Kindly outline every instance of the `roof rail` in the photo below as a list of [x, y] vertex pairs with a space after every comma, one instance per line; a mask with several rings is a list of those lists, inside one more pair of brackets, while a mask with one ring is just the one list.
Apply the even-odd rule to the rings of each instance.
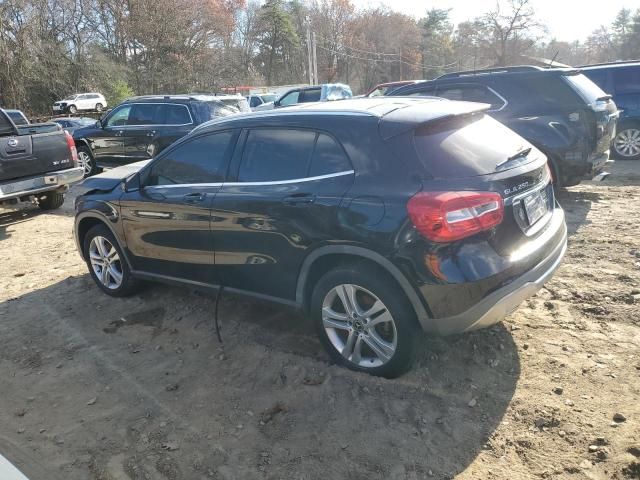
[[629, 64], [640, 63], [640, 58], [635, 60], [620, 61], [606, 62], [594, 64], [582, 65], [575, 68], [584, 68], [601, 66], [618, 65]]
[[541, 67], [524, 65], [523, 66], [519, 66], [497, 67], [484, 69], [472, 70], [448, 73], [442, 75], [436, 78], [438, 79], [455, 78], [484, 74], [501, 73], [511, 73], [533, 71], [541, 71], [546, 69]]

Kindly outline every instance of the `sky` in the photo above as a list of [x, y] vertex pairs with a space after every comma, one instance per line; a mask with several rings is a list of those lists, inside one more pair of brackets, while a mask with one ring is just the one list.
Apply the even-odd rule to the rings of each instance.
[[[635, 9], [640, 7], [640, 0], [608, 0], [604, 2], [592, 0], [531, 0], [539, 19], [546, 24], [550, 38], [567, 41], [578, 40], [584, 40], [594, 30], [603, 25], [610, 25], [618, 11], [624, 7]], [[450, 16], [455, 24], [479, 16], [495, 7], [496, 0], [355, 0], [354, 2], [359, 8], [384, 5], [392, 9], [412, 16], [421, 17], [429, 8], [436, 8], [451, 9]]]

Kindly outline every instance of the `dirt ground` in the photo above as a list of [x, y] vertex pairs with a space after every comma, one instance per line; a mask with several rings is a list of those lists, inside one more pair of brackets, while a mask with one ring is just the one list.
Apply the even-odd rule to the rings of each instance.
[[72, 195], [60, 212], [45, 214], [30, 206], [0, 211], [0, 451], [34, 480], [317, 479], [611, 479], [640, 479], [640, 162], [617, 162], [606, 182], [582, 184], [561, 194], [571, 234], [565, 263], [548, 286], [493, 329], [447, 338], [425, 338], [423, 352], [413, 371], [396, 380], [379, 379], [330, 365], [306, 321], [293, 312], [225, 294], [219, 311], [224, 344], [219, 343], [212, 328], [213, 299], [184, 289], [153, 285], [134, 298], [113, 300], [95, 288], [75, 248], [72, 236]]

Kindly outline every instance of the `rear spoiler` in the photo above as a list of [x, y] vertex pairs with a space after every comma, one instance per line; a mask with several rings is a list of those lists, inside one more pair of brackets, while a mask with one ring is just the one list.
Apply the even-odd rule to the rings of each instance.
[[380, 120], [378, 126], [381, 137], [385, 141], [394, 137], [428, 124], [448, 120], [455, 117], [472, 115], [486, 111], [491, 107], [489, 104], [458, 101], [448, 101], [443, 101], [413, 104], [403, 104], [399, 103], [397, 108], [384, 115]]

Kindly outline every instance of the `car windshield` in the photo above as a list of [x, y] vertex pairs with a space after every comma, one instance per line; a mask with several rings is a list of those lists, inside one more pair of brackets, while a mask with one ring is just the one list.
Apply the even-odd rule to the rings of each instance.
[[80, 118], [72, 121], [73, 124], [80, 126], [86, 126], [91, 125], [96, 123], [96, 120], [91, 118]]
[[260, 96], [264, 103], [273, 102], [277, 99], [276, 95], [272, 94], [265, 94], [267, 95], [262, 95]]
[[77, 96], [78, 95], [71, 95], [67, 97], [62, 100], [75, 100]]

